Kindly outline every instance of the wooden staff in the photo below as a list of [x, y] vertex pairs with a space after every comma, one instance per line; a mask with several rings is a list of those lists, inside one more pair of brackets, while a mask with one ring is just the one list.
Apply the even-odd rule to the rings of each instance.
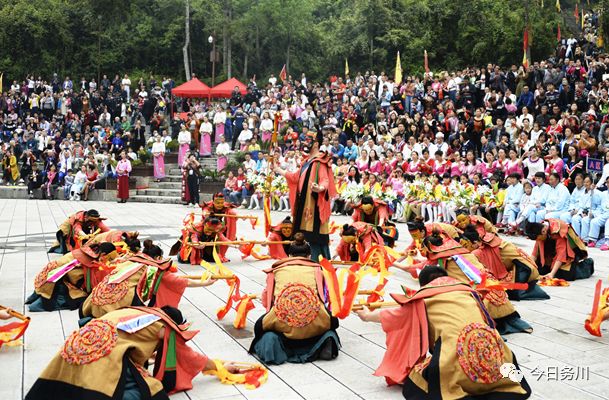
[[194, 243], [190, 242], [185, 245], [195, 248], [203, 248], [207, 246], [211, 246], [220, 245], [220, 246], [227, 245], [232, 245], [255, 244], [259, 244], [263, 245], [274, 244], [291, 244], [291, 241], [259, 241], [252, 240], [248, 241], [227, 241], [205, 242], [200, 242]]
[[91, 233], [80, 238], [81, 243], [85, 245], [87, 245], [93, 238], [99, 234], [101, 230], [98, 227], [98, 229]]
[[371, 310], [382, 308], [399, 306], [400, 305], [396, 302], [390, 301], [392, 302], [377, 302], [367, 303], [355, 304], [352, 306], [352, 310], [355, 311], [361, 310], [365, 307], [369, 308]]
[[7, 313], [11, 316], [19, 319], [23, 321], [29, 320], [31, 318], [10, 308], [5, 306], [0, 305], [0, 310], [6, 310]]
[[358, 293], [358, 295], [370, 295], [376, 293], [374, 290], [359, 290]]
[[331, 264], [338, 265], [347, 265], [349, 266], [354, 264], [357, 262], [349, 261], [335, 260], [331, 260]]
[[[232, 275], [213, 275], [213, 274], [209, 276], [211, 277], [209, 278], [219, 280], [223, 279], [226, 280], [232, 279], [236, 276]], [[193, 280], [200, 280], [205, 276], [203, 275], [183, 275], [180, 277]]]
[[257, 220], [259, 216], [247, 215], [226, 214], [206, 213], [202, 213], [200, 214], [204, 216], [225, 217], [229, 218], [246, 219], [250, 219]]

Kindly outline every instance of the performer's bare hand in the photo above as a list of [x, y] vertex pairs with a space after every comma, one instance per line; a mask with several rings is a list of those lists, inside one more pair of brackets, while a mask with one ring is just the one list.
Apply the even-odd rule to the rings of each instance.
[[237, 374], [242, 372], [242, 369], [232, 363], [233, 362], [227, 361], [229, 362], [224, 362], [223, 366], [227, 369], [228, 372], [233, 374]]
[[212, 278], [211, 274], [206, 280], [201, 282], [201, 286], [204, 287], [210, 286], [214, 284], [217, 280], [217, 279]]
[[6, 320], [12, 318], [12, 316], [10, 314], [8, 309], [4, 310], [0, 310], [0, 320]]
[[312, 191], [317, 193], [325, 191], [325, 189], [324, 187], [317, 184], [318, 183], [314, 183], [311, 185], [311, 189]]
[[359, 310], [355, 310], [354, 312], [361, 320], [365, 322], [369, 322], [369, 318], [372, 313], [368, 308], [364, 306], [363, 308]]

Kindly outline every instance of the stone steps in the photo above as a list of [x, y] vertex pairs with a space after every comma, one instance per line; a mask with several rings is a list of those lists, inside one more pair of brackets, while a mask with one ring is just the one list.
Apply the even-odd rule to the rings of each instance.
[[137, 189], [137, 195], [152, 196], [168, 197], [181, 196], [181, 186], [175, 190], [174, 188], [170, 189], [153, 188], [141, 189]]

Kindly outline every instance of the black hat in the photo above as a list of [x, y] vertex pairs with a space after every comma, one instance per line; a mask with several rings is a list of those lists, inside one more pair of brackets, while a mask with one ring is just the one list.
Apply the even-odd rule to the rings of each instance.
[[91, 209], [87, 211], [86, 210], [85, 215], [90, 218], [101, 219], [107, 219], [105, 218], [101, 218], [101, 217], [98, 211], [94, 209]]

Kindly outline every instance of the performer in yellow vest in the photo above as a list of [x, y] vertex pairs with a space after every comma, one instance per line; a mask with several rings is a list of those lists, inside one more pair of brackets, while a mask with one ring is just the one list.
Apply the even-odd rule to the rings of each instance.
[[445, 270], [436, 266], [427, 266], [421, 272], [419, 278], [421, 288], [412, 295], [391, 295], [400, 307], [372, 311], [365, 309], [356, 312], [361, 319], [368, 322], [380, 322], [386, 335], [386, 353], [374, 375], [385, 377], [388, 383], [402, 383], [402, 393], [406, 399], [503, 399], [518, 400], [530, 398], [531, 390], [520, 370], [515, 356], [498, 333], [494, 323], [477, 293], [468, 285], [448, 276]]
[[268, 312], [255, 323], [255, 336], [249, 351], [256, 354], [259, 359], [268, 364], [281, 364], [286, 362], [299, 363], [310, 362], [319, 359], [329, 360], [337, 357], [340, 343], [336, 330], [338, 326], [338, 320], [330, 314], [325, 305], [324, 281], [320, 265], [310, 260], [311, 250], [302, 233], [297, 233], [289, 251], [289, 258], [276, 262], [271, 269], [265, 270], [267, 274], [267, 284], [262, 296], [262, 301]]

